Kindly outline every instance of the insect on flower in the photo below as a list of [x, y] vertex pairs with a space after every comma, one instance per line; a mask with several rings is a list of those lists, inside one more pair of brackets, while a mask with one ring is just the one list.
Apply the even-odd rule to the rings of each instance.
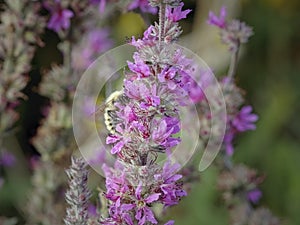
[[122, 121], [117, 115], [116, 111], [117, 109], [115, 105], [116, 102], [119, 102], [125, 105], [128, 101], [127, 97], [124, 94], [123, 90], [119, 90], [121, 91], [116, 91], [110, 94], [110, 95], [103, 104], [98, 107], [98, 109], [92, 114], [96, 114], [96, 117], [104, 117], [104, 122], [106, 127], [110, 134], [114, 134], [116, 131], [116, 125]]

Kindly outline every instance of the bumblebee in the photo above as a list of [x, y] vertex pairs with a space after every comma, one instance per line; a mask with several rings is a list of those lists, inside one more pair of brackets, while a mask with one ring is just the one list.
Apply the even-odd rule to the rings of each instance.
[[124, 94], [123, 90], [119, 91], [116, 91], [111, 94], [107, 99], [105, 103], [104, 116], [104, 122], [108, 131], [112, 134], [113, 134], [116, 132], [116, 128], [117, 124], [121, 122], [121, 120], [117, 115], [117, 109], [115, 105], [116, 102], [118, 102], [124, 105], [126, 105], [129, 101], [127, 96], [125, 95]]

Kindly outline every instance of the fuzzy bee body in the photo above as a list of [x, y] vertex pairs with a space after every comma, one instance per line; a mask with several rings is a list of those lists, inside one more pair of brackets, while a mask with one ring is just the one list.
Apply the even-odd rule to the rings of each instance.
[[117, 111], [117, 109], [115, 105], [116, 102], [120, 102], [121, 104], [125, 105], [128, 103], [128, 99], [124, 94], [123, 90], [119, 91], [116, 91], [111, 94], [107, 99], [105, 103], [104, 120], [104, 122], [108, 131], [112, 134], [113, 134], [116, 132], [116, 128], [117, 124], [121, 122], [119, 117], [117, 115], [116, 109]]

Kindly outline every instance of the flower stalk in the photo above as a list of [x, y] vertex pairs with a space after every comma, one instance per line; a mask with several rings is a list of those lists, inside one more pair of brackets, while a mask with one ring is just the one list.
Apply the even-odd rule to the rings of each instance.
[[65, 197], [68, 204], [69, 205], [67, 209], [67, 214], [65, 218], [65, 225], [87, 225], [88, 217], [88, 204], [91, 194], [88, 188], [88, 184], [87, 183], [88, 179], [88, 175], [87, 164], [82, 158], [76, 158], [72, 157], [71, 164], [70, 168], [66, 171], [69, 181], [69, 189], [66, 193]]

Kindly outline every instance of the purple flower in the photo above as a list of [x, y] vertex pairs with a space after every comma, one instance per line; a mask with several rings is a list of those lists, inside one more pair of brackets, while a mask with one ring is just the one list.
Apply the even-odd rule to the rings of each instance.
[[88, 213], [90, 217], [97, 217], [98, 215], [97, 209], [96, 205], [90, 203], [88, 206]]
[[220, 15], [219, 17], [212, 12], [210, 10], [209, 14], [209, 18], [207, 22], [208, 24], [219, 27], [220, 29], [224, 29], [226, 26], [226, 20], [227, 12], [225, 7], [223, 6], [220, 11]]
[[250, 106], [244, 106], [240, 111], [235, 117], [232, 122], [233, 128], [234, 126], [236, 130], [240, 132], [243, 132], [248, 130], [252, 130], [256, 129], [256, 127], [254, 123], [255, 122], [258, 120], [258, 116], [256, 114], [252, 114], [252, 107]]
[[137, 8], [141, 8], [139, 9], [143, 12], [147, 12], [152, 14], [156, 14], [157, 12], [157, 8], [155, 8], [149, 5], [149, 1], [147, 0], [134, 0], [129, 4], [128, 9], [129, 10], [133, 10]]
[[125, 82], [124, 80], [125, 91], [126, 95], [131, 98], [141, 102], [139, 106], [143, 109], [147, 109], [152, 106], [155, 107], [159, 105], [160, 103], [160, 98], [157, 94], [157, 87], [155, 84], [151, 87], [147, 87], [146, 84], [138, 80], [133, 81], [133, 82], [126, 80]]
[[166, 223], [163, 225], [174, 225], [175, 221], [173, 220], [171, 220]]
[[107, 1], [108, 0], [90, 0], [91, 4], [95, 4], [93, 5], [99, 4], [99, 11], [100, 13], [104, 13], [106, 7]]
[[167, 18], [172, 21], [175, 22], [176, 22], [184, 18], [186, 18], [187, 14], [188, 14], [193, 10], [186, 10], [182, 11], [182, 7], [184, 6], [184, 3], [180, 3], [180, 5], [179, 6], [174, 8], [168, 7], [167, 10]]
[[109, 135], [106, 140], [106, 144], [114, 144], [113, 148], [111, 149], [111, 153], [114, 154], [115, 154], [121, 151], [124, 146], [131, 140], [130, 136], [125, 135], [124, 129], [120, 126], [122, 125], [117, 125], [116, 129], [117, 133], [112, 135]]
[[200, 75], [199, 80], [197, 80], [197, 82], [194, 80], [190, 80], [189, 93], [189, 95], [191, 99], [194, 103], [197, 103], [205, 100], [206, 98], [205, 93], [205, 89], [209, 87], [213, 82], [213, 77], [210, 71], [202, 71]]
[[147, 77], [151, 75], [151, 72], [149, 66], [145, 63], [144, 62], [136, 52], [133, 57], [135, 62], [136, 63], [129, 62], [128, 60], [128, 66], [131, 71], [137, 74], [138, 78], [143, 78]]
[[182, 188], [182, 184], [176, 182], [183, 177], [182, 176], [182, 175], [175, 173], [179, 170], [180, 166], [179, 164], [173, 164], [173, 165], [168, 161], [167, 161], [164, 166], [161, 174], [157, 174], [154, 176], [155, 180], [161, 183], [160, 186], [160, 190], [162, 191], [162, 195], [160, 196], [160, 200], [163, 202], [165, 207], [174, 205], [178, 204], [178, 203], [181, 198], [182, 197], [187, 195], [187, 194]]
[[224, 140], [223, 140], [225, 147], [226, 154], [230, 156], [233, 155], [234, 151], [233, 145], [232, 143], [235, 135], [233, 131], [227, 131], [224, 137]]
[[101, 53], [107, 50], [112, 47], [112, 41], [108, 38], [109, 34], [109, 30], [107, 29], [95, 29], [97, 30], [92, 30], [88, 35], [87, 41], [85, 44], [88, 46], [84, 49], [83, 54], [83, 56], [87, 58], [90, 58], [92, 55]]
[[152, 125], [152, 131], [151, 140], [155, 143], [159, 145], [161, 145], [167, 148], [169, 148], [177, 145], [180, 141], [180, 139], [171, 137], [171, 135], [176, 133], [179, 132], [179, 121], [174, 122], [174, 120], [170, 120], [170, 118], [166, 118], [162, 119], [154, 119]]
[[[178, 107], [188, 96], [188, 81], [187, 77], [191, 72], [191, 59], [187, 60], [185, 55], [179, 50], [172, 53], [165, 52], [157, 42], [160, 29], [159, 24], [164, 21], [165, 30], [163, 36], [163, 42], [168, 43], [174, 41], [179, 35], [181, 30], [177, 21], [186, 17], [190, 10], [182, 11], [183, 4], [179, 4], [179, 8], [167, 9], [166, 18], [158, 24], [149, 27], [144, 33], [144, 37], [137, 40], [133, 38], [131, 44], [137, 48], [137, 52], [133, 56], [134, 62], [127, 62], [129, 70], [125, 75], [122, 96], [114, 101], [115, 113], [118, 119], [114, 121], [117, 125], [115, 133], [108, 136], [106, 140], [106, 144], [113, 144], [111, 154], [116, 154], [117, 160], [122, 166], [118, 168], [114, 165], [114, 169], [104, 170], [106, 177], [106, 197], [109, 201], [109, 218], [105, 219], [101, 224], [136, 224], [141, 225], [158, 223], [152, 210], [153, 203], [159, 203], [166, 207], [177, 204], [186, 193], [182, 188], [181, 175], [177, 173], [179, 166], [166, 163], [162, 169], [156, 161], [156, 154], [166, 154], [168, 158], [172, 147], [180, 144], [180, 139], [173, 136], [180, 131], [180, 122], [177, 115], [179, 111]], [[149, 6], [147, 1], [138, 1], [134, 0], [128, 8], [132, 9], [145, 6]], [[163, 1], [167, 4], [175, 5], [175, 1]], [[165, 225], [172, 225], [175, 221], [170, 221]]]
[[101, 148], [97, 150], [91, 155], [89, 160], [88, 161], [90, 165], [94, 166], [103, 165], [106, 161], [106, 150], [103, 146], [103, 148]]
[[143, 225], [147, 222], [149, 221], [153, 224], [157, 224], [157, 220], [156, 220], [152, 211], [148, 205], [158, 200], [160, 195], [162, 195], [160, 193], [156, 193], [148, 195], [143, 196], [142, 193], [142, 183], [140, 183], [137, 187], [135, 191], [134, 199], [132, 199], [134, 203], [128, 204], [123, 204], [122, 207], [125, 211], [129, 211], [133, 209], [135, 209], [135, 217], [138, 221], [138, 225]]
[[0, 155], [0, 165], [7, 167], [11, 167], [16, 163], [16, 159], [14, 155], [12, 153], [5, 151], [3, 151]]
[[53, 6], [50, 6], [46, 4], [45, 7], [50, 11], [51, 17], [47, 25], [48, 28], [58, 32], [64, 29], [68, 29], [70, 26], [70, 20], [74, 15], [72, 11], [71, 10], [62, 8], [62, 6], [60, 2], [60, 0], [56, 0]]
[[129, 191], [129, 186], [128, 188], [126, 177], [123, 168], [117, 163], [115, 170], [109, 167], [104, 164], [103, 168], [102, 168], [105, 174], [106, 178], [106, 187], [107, 191], [105, 195], [107, 199], [108, 199], [114, 202], [117, 207], [119, 207], [121, 203], [122, 196], [128, 193]]
[[175, 77], [178, 71], [175, 67], [172, 67], [166, 66], [158, 76], [159, 81], [163, 83], [167, 83], [169, 89], [171, 90], [175, 90], [177, 86]]
[[252, 110], [252, 106], [245, 106], [241, 108], [241, 109], [233, 118], [229, 119], [228, 124], [228, 130], [227, 130], [223, 141], [225, 146], [226, 154], [230, 156], [233, 154], [234, 150], [233, 145], [232, 143], [236, 135], [240, 132], [244, 132], [248, 130], [254, 130], [256, 127], [254, 123], [255, 122], [257, 121], [258, 117], [257, 115], [253, 114], [251, 114]]
[[262, 192], [258, 189], [256, 189], [258, 188], [254, 189], [248, 192], [247, 195], [248, 200], [255, 204], [258, 203], [258, 202], [262, 196]]

